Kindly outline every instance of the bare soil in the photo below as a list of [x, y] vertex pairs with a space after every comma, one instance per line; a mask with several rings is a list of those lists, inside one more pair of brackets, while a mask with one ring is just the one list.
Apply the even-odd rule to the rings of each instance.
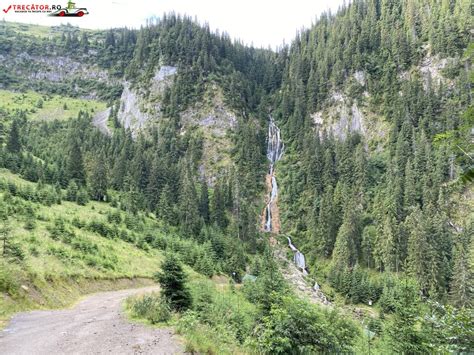
[[99, 293], [88, 297], [77, 304], [72, 309], [49, 311], [37, 311], [21, 313], [13, 317], [7, 328], [0, 333], [0, 354], [183, 354], [185, 349], [171, 329], [167, 328], [158, 329], [141, 325], [129, 323], [122, 312], [122, 302], [131, 295], [157, 290], [156, 286], [143, 288]]

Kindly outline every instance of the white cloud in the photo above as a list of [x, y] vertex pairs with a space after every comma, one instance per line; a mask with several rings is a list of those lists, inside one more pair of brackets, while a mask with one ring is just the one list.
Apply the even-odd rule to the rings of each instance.
[[[164, 13], [172, 11], [197, 17], [200, 22], [208, 22], [211, 28], [227, 32], [234, 38], [239, 38], [248, 44], [252, 43], [257, 46], [278, 46], [284, 41], [289, 43], [297, 31], [303, 27], [309, 27], [319, 14], [330, 9], [335, 12], [344, 0], [294, 0], [288, 1], [274, 0], [241, 0], [237, 1], [223, 0], [161, 0], [157, 1], [143, 0], [76, 0], [76, 6], [88, 8], [90, 14], [80, 18], [65, 18], [49, 17], [44, 14], [18, 14], [11, 11], [3, 16], [5, 20], [32, 23], [46, 25], [55, 25], [59, 23], [70, 23], [86, 28], [106, 28], [126, 26], [137, 28], [145, 23], [147, 18], [154, 16], [160, 16]], [[40, 1], [36, 3], [42, 3], [66, 5], [66, 0]], [[10, 0], [3, 0], [0, 8], [6, 8], [10, 4]], [[15, 4], [28, 4], [32, 2], [18, 0], [11, 0]]]

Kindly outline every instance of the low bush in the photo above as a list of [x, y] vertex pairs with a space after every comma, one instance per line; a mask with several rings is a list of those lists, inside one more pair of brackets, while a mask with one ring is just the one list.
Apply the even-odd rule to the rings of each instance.
[[149, 321], [153, 324], [161, 323], [170, 320], [171, 316], [171, 309], [169, 305], [166, 300], [161, 297], [158, 293], [152, 293], [137, 297], [131, 297], [127, 299], [127, 306], [130, 310], [133, 316], [139, 318], [145, 319]]

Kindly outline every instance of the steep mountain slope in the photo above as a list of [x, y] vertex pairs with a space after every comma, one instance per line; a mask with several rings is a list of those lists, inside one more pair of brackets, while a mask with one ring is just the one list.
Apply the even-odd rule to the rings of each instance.
[[[462, 225], [452, 228], [452, 220], [458, 212], [450, 208], [450, 197], [473, 188], [462, 179], [472, 168], [472, 153], [471, 75], [472, 49], [467, 48], [469, 40], [469, 6], [467, 2], [435, 4], [427, 1], [396, 3], [356, 1], [335, 16], [324, 16], [310, 29], [301, 33], [289, 49], [289, 64], [284, 73], [277, 115], [289, 139], [289, 151], [281, 173], [283, 228], [291, 232], [312, 261], [313, 270], [328, 280], [332, 287], [354, 301], [370, 303], [382, 296], [376, 283], [383, 283], [384, 273], [374, 274], [370, 270], [407, 275], [416, 279], [425, 297], [465, 304], [471, 303], [465, 298], [459, 300], [456, 295], [456, 259], [467, 257], [454, 252], [472, 226], [472, 212], [464, 210]], [[361, 277], [367, 280], [367, 287], [356, 290], [352, 282]]]

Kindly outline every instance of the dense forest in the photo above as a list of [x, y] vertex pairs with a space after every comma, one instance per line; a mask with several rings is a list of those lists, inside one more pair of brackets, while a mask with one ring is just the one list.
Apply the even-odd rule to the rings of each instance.
[[[189, 337], [196, 351], [282, 353], [341, 352], [370, 353], [459, 353], [473, 351], [473, 200], [472, 196], [473, 140], [471, 9], [470, 1], [402, 1], [356, 0], [333, 14], [322, 14], [309, 29], [302, 30], [292, 42], [274, 51], [249, 47], [188, 18], [169, 13], [139, 29], [83, 30], [70, 25], [50, 28], [47, 36], [39, 29], [3, 21], [0, 25], [0, 54], [8, 70], [0, 70], [0, 96], [15, 92], [15, 100], [0, 102], [0, 237], [3, 241], [0, 277], [0, 291], [15, 299], [19, 290], [13, 279], [18, 265], [32, 265], [43, 256], [31, 240], [45, 231], [48, 239], [65, 247], [45, 252], [74, 270], [72, 250], [84, 255], [84, 263], [98, 272], [122, 273], [121, 258], [109, 256], [98, 240], [118, 241], [151, 257], [166, 254], [161, 272], [154, 276], [168, 294], [129, 301], [135, 315], [155, 323], [171, 320], [171, 312], [181, 314], [176, 327]], [[205, 171], [207, 135], [201, 126], [186, 123], [183, 116], [215, 86], [223, 92], [223, 109], [235, 115], [236, 123], [222, 135], [229, 146], [229, 160], [216, 171]], [[271, 237], [261, 229], [267, 169], [267, 129], [271, 115], [280, 127], [286, 151], [276, 170], [281, 191], [278, 201], [281, 219], [281, 235]], [[317, 281], [335, 306], [332, 310], [306, 301], [281, 274], [282, 264], [274, 256], [289, 235], [308, 259], [308, 283]], [[127, 84], [156, 109], [147, 112], [151, 118], [138, 133], [126, 128], [120, 114], [124, 106], [122, 93]], [[108, 108], [108, 124], [112, 133], [106, 135], [91, 124], [98, 112], [86, 106], [72, 109], [71, 99], [105, 103]], [[177, 71], [156, 101], [153, 82], [162, 66], [173, 66]], [[60, 95], [60, 118], [36, 118]], [[77, 74], [67, 75], [38, 69], [39, 64], [73, 67]], [[97, 220], [86, 221], [79, 212], [66, 213], [74, 205], [93, 208]], [[223, 292], [207, 279], [215, 275], [228, 275], [230, 288]], [[204, 280], [188, 280], [183, 264], [204, 276]], [[58, 205], [59, 216], [44, 218], [43, 209]], [[349, 309], [362, 308], [363, 316], [354, 317]], [[36, 95], [28, 108], [22, 103]]]
[[[469, 242], [464, 239], [472, 233], [472, 221], [464, 220], [460, 226], [452, 225], [452, 194], [463, 190], [464, 184], [460, 176], [472, 170], [472, 157], [468, 154], [472, 128], [471, 88], [468, 69], [472, 58], [472, 48], [467, 53], [469, 9], [466, 2], [445, 3], [439, 7], [432, 5], [428, 16], [422, 9], [428, 5], [423, 2], [410, 2], [406, 4], [367, 2], [355, 2], [335, 17], [324, 17], [311, 29], [301, 34], [290, 49], [290, 59], [283, 83], [279, 112], [286, 129], [294, 161], [289, 161], [287, 169], [291, 171], [285, 202], [288, 206], [287, 227], [299, 234], [311, 255], [331, 258], [332, 268], [328, 276], [335, 288], [355, 298], [379, 298], [378, 292], [368, 287], [368, 295], [357, 295], [343, 280], [350, 280], [355, 266], [398, 274], [403, 271], [416, 279], [424, 296], [439, 300], [450, 300], [459, 305], [465, 305], [472, 301], [455, 276], [467, 273], [460, 266], [467, 255]], [[374, 148], [362, 132], [349, 132], [345, 140], [338, 139], [328, 127], [313, 127], [310, 114], [328, 105], [328, 95], [343, 91], [356, 105], [362, 106], [387, 122], [386, 140]], [[425, 79], [419, 67], [427, 56], [451, 57], [443, 71], [447, 79], [436, 81], [428, 75]], [[355, 72], [365, 73], [364, 86], [350, 76]], [[364, 271], [358, 270], [358, 277], [367, 278]]]

